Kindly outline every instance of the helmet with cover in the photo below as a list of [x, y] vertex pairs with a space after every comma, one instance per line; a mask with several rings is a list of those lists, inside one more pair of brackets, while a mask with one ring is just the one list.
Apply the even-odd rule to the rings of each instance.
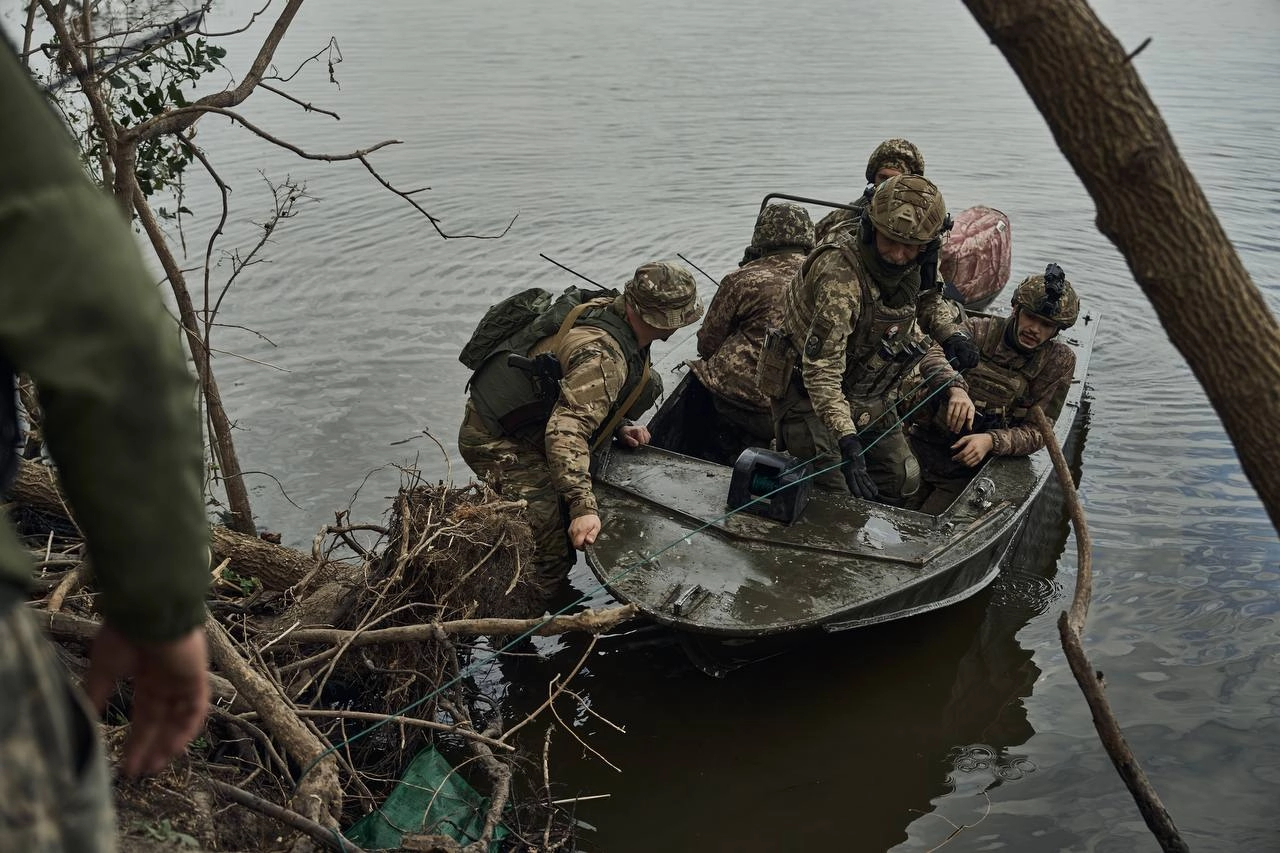
[[882, 141], [873, 151], [868, 160], [866, 170], [866, 179], [868, 183], [874, 183], [877, 174], [881, 169], [888, 168], [896, 170], [899, 174], [910, 174], [923, 175], [925, 171], [924, 159], [918, 148], [906, 139], [894, 138]]
[[1061, 330], [1069, 328], [1076, 323], [1079, 312], [1079, 298], [1059, 264], [1049, 263], [1043, 275], [1030, 276], [1023, 280], [1016, 289], [1011, 303], [1013, 307], [1025, 310], [1053, 323]]
[[896, 242], [912, 245], [926, 245], [940, 236], [950, 224], [944, 200], [936, 185], [921, 175], [904, 174], [890, 178], [877, 187], [866, 209], [867, 217], [877, 230]]
[[762, 252], [793, 247], [807, 252], [813, 248], [815, 240], [815, 229], [808, 211], [800, 205], [788, 202], [776, 202], [763, 207], [758, 216], [752, 238], [752, 247]]

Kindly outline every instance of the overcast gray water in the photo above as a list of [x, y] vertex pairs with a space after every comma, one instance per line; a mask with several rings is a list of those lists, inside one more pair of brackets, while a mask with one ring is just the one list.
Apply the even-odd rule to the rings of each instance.
[[[640, 262], [681, 253], [718, 278], [737, 263], [762, 195], [773, 190], [846, 201], [860, 190], [866, 154], [883, 138], [903, 135], [919, 145], [953, 212], [980, 202], [1004, 210], [1013, 222], [1014, 281], [1058, 261], [1102, 323], [1092, 359], [1090, 409], [1079, 462], [1096, 572], [1086, 645], [1129, 742], [1193, 850], [1280, 851], [1280, 544], [1215, 415], [1114, 248], [1094, 229], [1094, 207], [1011, 70], [958, 0], [883, 3], [585, 2], [306, 2], [276, 57], [284, 74], [335, 36], [343, 56], [333, 85], [314, 65], [290, 85], [292, 94], [342, 115], [340, 123], [259, 91], [244, 108], [251, 120], [313, 153], [340, 153], [392, 138], [404, 141], [372, 156], [384, 176], [405, 188], [432, 187], [416, 197], [452, 234], [496, 234], [516, 219], [502, 240], [441, 240], [420, 214], [381, 188], [359, 164], [305, 162], [213, 117], [201, 122], [199, 139], [235, 191], [228, 247], [247, 244], [268, 202], [258, 173], [304, 180], [315, 200], [277, 230], [266, 263], [246, 270], [225, 301], [225, 328], [213, 343], [256, 362], [220, 357], [215, 365], [247, 470], [262, 523], [303, 544], [359, 491], [354, 518], [378, 521], [399, 481], [392, 463], [415, 462], [433, 479], [451, 472], [428, 439], [396, 444], [428, 428], [450, 452], [455, 480], [468, 476], [453, 447], [467, 375], [455, 356], [485, 307], [530, 284], [558, 290], [576, 280], [537, 256], [541, 251], [604, 284], [619, 285]], [[552, 774], [558, 796], [610, 794], [578, 805], [584, 849], [607, 851], [932, 850], [964, 823], [947, 850], [1152, 851], [1158, 848], [1102, 749], [1059, 645], [1055, 623], [1076, 577], [1075, 543], [1058, 504], [1048, 501], [995, 589], [957, 608], [831, 642], [715, 681], [687, 669], [670, 648], [606, 643], [576, 682], [595, 711], [626, 727], [625, 735], [582, 713], [574, 731], [621, 771], [615, 771], [558, 732]], [[1271, 310], [1280, 305], [1280, 257], [1273, 240], [1280, 209], [1280, 7], [1271, 0], [1205, 3], [1107, 0], [1093, 6], [1127, 47], [1154, 39], [1135, 64]], [[192, 179], [193, 251], [216, 216], [215, 195]], [[546, 645], [551, 656], [530, 692], [577, 659], [573, 641]], [[219, 22], [242, 21], [252, 4], [237, 0], [218, 9]], [[228, 66], [243, 69], [253, 40], [234, 40]], [[596, 588], [581, 568], [574, 581], [586, 593]]]

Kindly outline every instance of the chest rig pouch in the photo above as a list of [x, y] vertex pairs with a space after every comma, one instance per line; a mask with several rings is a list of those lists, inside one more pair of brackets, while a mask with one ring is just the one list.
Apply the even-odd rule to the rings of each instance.
[[1006, 324], [1014, 320], [988, 322], [982, 334], [980, 343], [981, 357], [979, 364], [965, 373], [965, 379], [969, 386], [969, 394], [979, 414], [975, 424], [980, 421], [984, 430], [1008, 427], [1025, 419], [1031, 402], [1027, 396], [1031, 382], [1044, 370], [1045, 350], [1041, 348], [1027, 356], [1004, 344]]
[[896, 394], [904, 378], [927, 352], [928, 344], [916, 322], [916, 303], [912, 300], [901, 306], [892, 308], [883, 304], [878, 287], [870, 279], [861, 263], [848, 247], [841, 245], [841, 250], [857, 276], [861, 292], [862, 310], [849, 338], [843, 387], [845, 395], [855, 406], [858, 400], [879, 399]]

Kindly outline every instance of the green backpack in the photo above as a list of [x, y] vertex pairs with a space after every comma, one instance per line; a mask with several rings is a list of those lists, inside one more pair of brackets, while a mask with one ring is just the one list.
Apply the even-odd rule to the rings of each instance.
[[535, 343], [542, 338], [555, 333], [572, 308], [586, 301], [605, 296], [617, 296], [617, 291], [586, 289], [570, 286], [558, 298], [543, 288], [530, 288], [506, 298], [489, 308], [460, 352], [459, 361], [473, 371], [479, 370], [491, 357], [501, 352], [518, 352], [522, 355]]

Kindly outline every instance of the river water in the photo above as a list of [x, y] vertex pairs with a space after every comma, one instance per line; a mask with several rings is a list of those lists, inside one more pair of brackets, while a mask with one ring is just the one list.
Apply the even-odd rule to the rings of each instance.
[[[1091, 366], [1088, 421], [1078, 451], [1080, 491], [1093, 535], [1094, 595], [1085, 642], [1130, 744], [1193, 850], [1280, 851], [1280, 544], [1211, 407], [1114, 249], [1095, 229], [1093, 206], [1013, 73], [958, 0], [863, 4], [802, 0], [789, 4], [456, 0], [445, 2], [307, 0], [277, 55], [281, 76], [336, 37], [334, 80], [313, 64], [289, 85], [296, 96], [342, 115], [339, 122], [259, 91], [242, 112], [265, 129], [313, 153], [341, 153], [392, 138], [404, 141], [371, 156], [383, 175], [415, 196], [453, 234], [504, 235], [498, 240], [441, 240], [421, 214], [380, 187], [358, 163], [303, 161], [215, 118], [202, 121], [198, 137], [235, 191], [226, 247], [247, 245], [270, 202], [261, 176], [304, 180], [311, 196], [229, 291], [214, 346], [243, 356], [216, 362], [241, 453], [261, 521], [300, 545], [351, 501], [356, 520], [379, 520], [399, 482], [398, 464], [418, 465], [429, 479], [468, 476], [453, 447], [467, 375], [455, 355], [485, 307], [515, 289], [537, 284], [557, 291], [577, 280], [537, 256], [542, 252], [607, 285], [619, 285], [641, 261], [682, 254], [718, 278], [741, 256], [761, 197], [772, 190], [845, 201], [860, 191], [866, 154], [883, 138], [903, 135], [919, 145], [953, 212], [980, 202], [1004, 210], [1013, 222], [1014, 280], [1060, 262], [1101, 324]], [[1075, 541], [1052, 494], [994, 589], [953, 609], [828, 642], [715, 680], [691, 670], [663, 642], [604, 642], [575, 682], [593, 711], [627, 728], [622, 735], [588, 713], [565, 719], [609, 765], [558, 731], [551, 772], [557, 797], [610, 795], [578, 803], [584, 849], [611, 851], [931, 850], [948, 839], [951, 850], [1158, 850], [1104, 752], [1059, 644], [1055, 624], [1075, 582]], [[1280, 210], [1280, 8], [1272, 1], [1104, 0], [1093, 7], [1126, 47], [1153, 38], [1135, 64], [1272, 311], [1280, 304], [1280, 258], [1271, 235]], [[215, 194], [191, 180], [193, 262], [216, 215]], [[528, 692], [575, 662], [580, 643], [556, 641]], [[244, 20], [254, 4], [235, 0], [216, 10], [219, 25]], [[245, 68], [253, 40], [230, 38], [229, 68]], [[581, 566], [574, 582], [599, 605], [607, 601]]]

